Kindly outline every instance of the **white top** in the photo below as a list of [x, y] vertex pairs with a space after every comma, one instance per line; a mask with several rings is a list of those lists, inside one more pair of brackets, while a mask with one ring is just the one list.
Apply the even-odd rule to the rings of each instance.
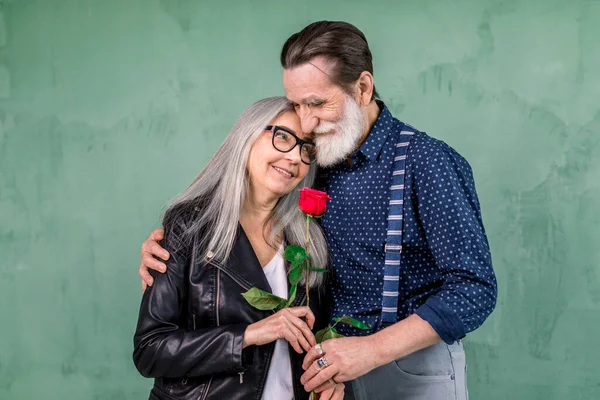
[[[288, 342], [284, 339], [280, 339], [275, 342], [275, 350], [270, 365], [267, 378], [262, 397], [263, 400], [292, 400], [294, 396], [291, 365], [290, 360]], [[282, 256], [283, 246], [275, 256], [263, 269], [265, 275], [272, 289], [272, 293], [282, 298], [288, 299], [288, 284], [287, 273], [284, 260]]]

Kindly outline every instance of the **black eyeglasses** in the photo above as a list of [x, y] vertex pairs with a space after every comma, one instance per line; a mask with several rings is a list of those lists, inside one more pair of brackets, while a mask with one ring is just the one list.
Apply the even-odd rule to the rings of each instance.
[[293, 132], [286, 128], [275, 125], [269, 125], [264, 128], [267, 130], [272, 131], [272, 143], [274, 148], [279, 151], [285, 153], [292, 151], [298, 144], [300, 147], [299, 152], [300, 150], [301, 161], [306, 164], [309, 165], [315, 161], [317, 152], [315, 144], [304, 140], [297, 137]]

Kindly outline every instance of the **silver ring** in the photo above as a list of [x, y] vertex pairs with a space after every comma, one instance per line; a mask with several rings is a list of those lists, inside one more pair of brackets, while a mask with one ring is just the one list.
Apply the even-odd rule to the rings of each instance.
[[318, 359], [317, 360], [317, 365], [319, 369], [322, 369], [328, 366], [329, 365], [325, 357], [324, 356]]
[[322, 343], [319, 343], [315, 345], [315, 351], [316, 351], [318, 355], [322, 355], [323, 354], [323, 350], [321, 344]]

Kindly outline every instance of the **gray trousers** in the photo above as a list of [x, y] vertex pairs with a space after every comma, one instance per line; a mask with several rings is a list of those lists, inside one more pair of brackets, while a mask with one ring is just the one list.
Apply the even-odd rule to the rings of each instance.
[[460, 341], [450, 345], [439, 343], [382, 366], [357, 379], [346, 383], [345, 399], [356, 400], [468, 400], [468, 396], [466, 380], [466, 360], [462, 343]]

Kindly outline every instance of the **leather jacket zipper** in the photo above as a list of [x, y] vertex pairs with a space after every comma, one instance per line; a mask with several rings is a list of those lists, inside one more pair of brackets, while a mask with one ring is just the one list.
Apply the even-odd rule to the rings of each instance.
[[306, 294], [304, 290], [303, 290], [301, 295], [294, 300], [291, 305], [291, 306], [295, 307], [298, 306], [305, 301], [306, 297]]
[[[231, 273], [221, 268], [217, 267], [218, 271], [222, 271], [230, 278], [234, 281], [241, 287], [246, 290], [250, 290], [250, 286], [245, 283]], [[304, 291], [302, 291], [302, 295], [298, 296], [290, 306], [297, 306], [306, 300], [306, 295]], [[243, 376], [245, 371], [238, 372], [240, 379], [240, 384], [243, 384]], [[294, 383], [294, 388], [295, 398], [298, 398], [298, 395], [296, 386]], [[270, 366], [272, 356], [272, 352], [268, 356], [268, 362]], [[277, 312], [275, 310], [271, 310], [272, 314], [274, 314]], [[291, 358], [291, 350], [289, 350], [290, 356]], [[291, 373], [294, 373], [293, 369]]]
[[217, 288], [216, 293], [216, 307], [215, 305], [216, 311], [216, 326], [220, 326], [219, 308], [220, 292], [220, 269], [217, 269], [217, 280], [216, 284]]
[[[218, 309], [218, 304], [219, 288], [220, 276], [219, 272], [221, 271], [223, 272], [233, 280], [241, 287], [246, 290], [250, 289], [249, 285], [246, 284], [240, 280], [232, 274], [227, 271], [223, 270], [222, 269], [217, 267], [217, 282], [218, 287], [217, 292], [217, 311]], [[240, 371], [239, 373], [238, 371], [239, 377], [239, 383], [243, 385], [243, 376], [245, 372], [246, 371]], [[218, 310], [217, 313], [217, 326], [219, 323]]]

